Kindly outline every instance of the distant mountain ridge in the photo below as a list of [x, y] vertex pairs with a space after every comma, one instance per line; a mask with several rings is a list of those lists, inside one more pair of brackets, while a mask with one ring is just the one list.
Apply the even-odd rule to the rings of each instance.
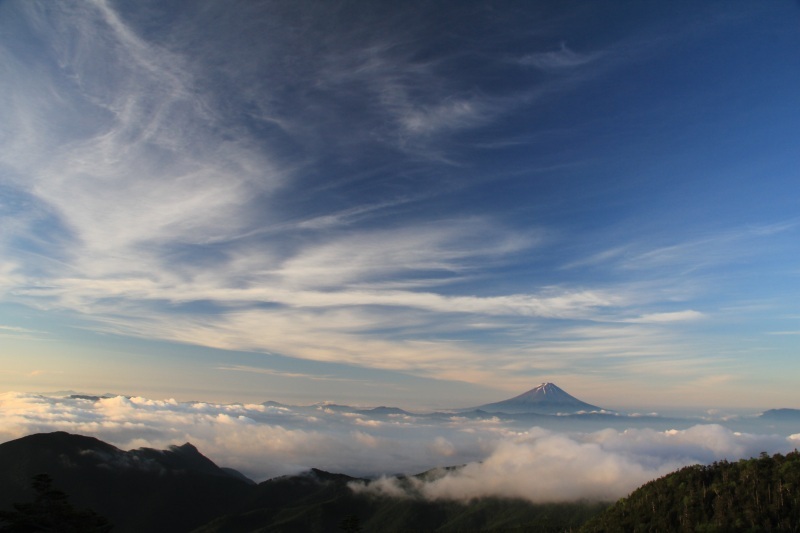
[[582, 401], [569, 394], [554, 384], [546, 382], [520, 395], [503, 401], [482, 405], [474, 409], [490, 413], [498, 413], [517, 414], [526, 413], [553, 414], [574, 414], [582, 412], [604, 411], [600, 408]]

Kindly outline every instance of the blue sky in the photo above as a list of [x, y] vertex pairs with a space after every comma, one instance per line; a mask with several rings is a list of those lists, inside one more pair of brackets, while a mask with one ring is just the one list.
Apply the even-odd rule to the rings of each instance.
[[795, 2], [289, 2], [6, 2], [0, 3], [0, 357], [0, 388], [20, 391], [70, 389], [224, 401], [261, 400], [391, 403], [419, 407], [456, 407], [498, 400], [550, 380], [590, 403], [605, 406], [800, 407], [795, 384], [800, 371], [800, 246], [800, 9]]

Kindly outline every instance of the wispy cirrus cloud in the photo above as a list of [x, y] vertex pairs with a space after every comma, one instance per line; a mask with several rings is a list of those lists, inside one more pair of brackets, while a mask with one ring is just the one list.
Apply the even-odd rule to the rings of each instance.
[[582, 54], [574, 51], [562, 42], [558, 50], [532, 53], [522, 57], [519, 61], [522, 65], [530, 66], [549, 71], [567, 70], [586, 65], [596, 61], [604, 56], [604, 52], [595, 52]]
[[670, 271], [683, 273], [713, 268], [721, 264], [729, 264], [746, 259], [771, 246], [771, 238], [778, 234], [794, 231], [798, 225], [793, 219], [780, 222], [754, 225], [745, 225], [708, 232], [704, 234], [678, 239], [668, 234], [655, 236], [648, 235], [649, 240], [639, 237], [634, 230], [625, 236], [616, 236], [614, 244], [590, 252], [565, 264], [562, 269], [593, 268], [610, 268], [625, 272], [638, 271], [662, 271], [666, 274]]
[[752, 256], [757, 250], [769, 248], [769, 238], [778, 233], [793, 231], [796, 227], [796, 221], [783, 221], [778, 223], [742, 226], [712, 233], [695, 238], [658, 246], [639, 246], [638, 252], [626, 254], [621, 263], [624, 268], [630, 269], [681, 268], [684, 272], [710, 268], [720, 264], [729, 264]]
[[[55, 216], [69, 238], [62, 243], [74, 269], [95, 276], [108, 275], [102, 270], [123, 271], [137, 258], [145, 262], [152, 259], [152, 247], [165, 242], [206, 243], [228, 238], [245, 227], [247, 197], [276, 180], [279, 174], [263, 156], [236, 141], [222, 142], [208, 131], [213, 120], [204, 110], [204, 102], [191, 89], [191, 77], [174, 54], [140, 39], [104, 1], [56, 9], [34, 5], [17, 7], [41, 25], [53, 27], [40, 46], [58, 49], [57, 65], [46, 65], [57, 108], [42, 109], [36, 98], [26, 97], [29, 81], [42, 66], [12, 62], [13, 73], [7, 88], [19, 105], [4, 108], [12, 123], [31, 122], [24, 151], [9, 145], [0, 155], [5, 164], [20, 174], [17, 182], [14, 172], [5, 174]], [[90, 68], [96, 64], [114, 65], [101, 77]], [[72, 116], [74, 109], [92, 110], [79, 118]], [[63, 122], [63, 127], [53, 129], [53, 123]]]
[[234, 372], [266, 374], [280, 377], [309, 379], [313, 381], [327, 381], [350, 382], [355, 383], [367, 381], [358, 379], [344, 378], [327, 375], [320, 375], [295, 372], [289, 372], [259, 367], [253, 367], [241, 365], [234, 365], [230, 366], [223, 366], [216, 368], [219, 370]]

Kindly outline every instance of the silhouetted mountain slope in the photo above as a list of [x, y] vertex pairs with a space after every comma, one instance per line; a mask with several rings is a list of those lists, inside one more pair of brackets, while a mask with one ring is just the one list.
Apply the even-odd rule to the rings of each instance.
[[729, 463], [725, 461], [706, 466], [697, 465], [688, 467], [646, 484], [583, 526], [581, 532], [690, 531], [718, 532], [761, 531], [800, 531], [800, 453], [795, 451], [784, 456], [779, 454], [770, 457], [765, 454], [758, 458]]
[[552, 383], [543, 383], [543, 384], [511, 399], [480, 406], [474, 409], [490, 413], [506, 413], [510, 414], [527, 413], [552, 414], [564, 413], [569, 414], [581, 412], [600, 411], [599, 407], [584, 402], [572, 396]]
[[66, 492], [76, 508], [90, 508], [108, 518], [115, 525], [114, 532], [163, 532], [188, 531], [236, 507], [250, 494], [251, 486], [246, 481], [218, 467], [189, 444], [162, 451], [145, 448], [126, 452], [94, 438], [59, 432], [27, 436], [0, 445], [0, 508], [8, 509], [12, 503], [30, 500], [35, 496], [29, 485], [36, 474], [47, 473], [52, 478], [54, 488]]

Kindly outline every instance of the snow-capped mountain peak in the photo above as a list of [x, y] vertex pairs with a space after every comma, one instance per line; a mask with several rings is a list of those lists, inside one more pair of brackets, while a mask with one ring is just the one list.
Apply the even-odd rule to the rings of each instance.
[[519, 413], [566, 414], [575, 413], [583, 411], [600, 411], [601, 408], [582, 401], [569, 394], [552, 382], [546, 382], [522, 394], [504, 401], [488, 404], [478, 407], [478, 409], [489, 412]]

